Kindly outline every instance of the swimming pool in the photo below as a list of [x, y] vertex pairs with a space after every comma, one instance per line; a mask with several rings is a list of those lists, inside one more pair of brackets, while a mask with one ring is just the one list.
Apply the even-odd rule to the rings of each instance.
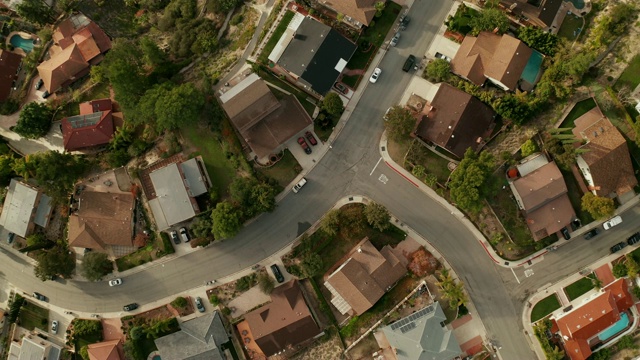
[[627, 327], [629, 323], [629, 319], [627, 313], [622, 313], [620, 319], [614, 324], [600, 333], [598, 337], [601, 341], [605, 341], [613, 337]]
[[31, 52], [33, 50], [34, 46], [34, 40], [32, 39], [25, 39], [21, 36], [18, 34], [14, 34], [10, 39], [10, 43], [15, 47], [21, 48], [22, 49], [27, 53]]
[[541, 68], [543, 58], [542, 54], [535, 50], [533, 52], [529, 60], [522, 73], [521, 78], [527, 82], [534, 85], [537, 78]]
[[585, 6], [585, 0], [569, 0], [566, 2], [571, 2], [574, 6], [576, 9], [580, 10], [584, 8]]
[[153, 360], [161, 360], [161, 359], [160, 355], [154, 355], [152, 359]]

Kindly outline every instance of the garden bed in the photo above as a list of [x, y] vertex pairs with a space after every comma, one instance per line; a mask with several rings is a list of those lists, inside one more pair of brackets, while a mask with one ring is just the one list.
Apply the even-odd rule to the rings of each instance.
[[39, 306], [34, 303], [27, 300], [22, 307], [19, 314], [18, 318], [18, 322], [20, 326], [28, 330], [34, 330], [36, 327], [44, 330], [48, 330], [49, 310], [46, 309]]

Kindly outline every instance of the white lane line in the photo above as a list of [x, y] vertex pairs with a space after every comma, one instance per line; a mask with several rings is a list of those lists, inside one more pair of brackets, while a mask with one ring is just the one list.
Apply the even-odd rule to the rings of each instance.
[[518, 278], [513, 269], [514, 268], [510, 268], [512, 272], [518, 283], [519, 285], [520, 283], [520, 282]]
[[382, 159], [382, 157], [380, 157], [380, 158], [370, 173], [370, 177], [371, 176], [381, 161]]

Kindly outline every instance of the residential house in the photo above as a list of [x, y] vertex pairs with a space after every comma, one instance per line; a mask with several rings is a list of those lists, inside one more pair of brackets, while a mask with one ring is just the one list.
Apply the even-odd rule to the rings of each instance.
[[[593, 295], [581, 302], [572, 309], [566, 312], [559, 312], [551, 317], [552, 325], [551, 332], [559, 334], [564, 344], [566, 354], [572, 360], [586, 360], [592, 353], [592, 348], [601, 346], [625, 329], [633, 322], [632, 316], [628, 309], [633, 306], [634, 301], [628, 290], [626, 279], [621, 278], [598, 291]], [[612, 331], [615, 323], [615, 327], [622, 330]]]
[[7, 360], [59, 360], [62, 349], [61, 347], [34, 334], [28, 333], [18, 340], [14, 339], [11, 341]]
[[6, 230], [24, 238], [32, 233], [37, 225], [44, 228], [48, 225], [49, 219], [52, 211], [51, 198], [44, 194], [33, 186], [15, 179], [11, 179], [0, 217], [0, 225]]
[[310, 17], [305, 17], [297, 12], [289, 24], [287, 29], [278, 42], [269, 56], [269, 60], [304, 90], [320, 97], [326, 95], [344, 69], [357, 48], [355, 44], [330, 27]]
[[222, 360], [226, 359], [221, 348], [221, 345], [229, 342], [229, 337], [224, 327], [220, 313], [217, 311], [182, 322], [180, 331], [161, 337], [154, 341], [163, 360], [192, 360], [197, 359], [218, 360]]
[[72, 205], [71, 213], [68, 222], [68, 236], [69, 246], [79, 248], [87, 248], [107, 253], [115, 257], [122, 256], [136, 250], [133, 241], [133, 210], [135, 206], [135, 199], [131, 193], [108, 193], [83, 190], [77, 198], [78, 200], [77, 206]]
[[588, 185], [588, 189], [595, 195], [605, 197], [616, 198], [621, 204], [633, 198], [635, 194], [634, 187], [638, 185], [625, 139], [607, 117], [603, 115], [597, 106], [574, 121], [575, 126], [572, 131], [576, 138], [583, 141], [575, 144], [582, 150], [577, 153], [577, 164]]
[[87, 346], [88, 350], [89, 360], [124, 360], [124, 356], [121, 344], [121, 340], [116, 339], [114, 340], [106, 341], [98, 343], [90, 344]]
[[212, 185], [201, 157], [199, 156], [186, 161], [175, 157], [157, 162], [148, 167], [141, 176], [143, 188], [159, 230], [165, 230], [173, 225], [192, 218], [201, 212], [195, 198], [200, 195], [207, 193]]
[[122, 112], [113, 112], [113, 105], [110, 99], [99, 99], [86, 102], [80, 104], [80, 114], [75, 116], [67, 117], [63, 118], [61, 123], [63, 138], [63, 144], [66, 151], [71, 151], [108, 144], [112, 138], [116, 127], [116, 124], [121, 127], [123, 120]]
[[49, 58], [37, 67], [39, 74], [43, 81], [45, 89], [52, 94], [61, 88], [69, 85], [80, 78], [88, 74], [91, 66], [101, 62], [106, 52], [111, 49], [111, 41], [104, 31], [96, 24], [79, 12], [60, 23], [52, 36], [54, 43], [49, 50]]
[[255, 343], [265, 356], [269, 357], [291, 348], [322, 333], [312, 315], [306, 302], [297, 280], [292, 280], [275, 288], [270, 295], [271, 302], [255, 310], [245, 314], [245, 320], [248, 327], [241, 333], [244, 343], [251, 346]]
[[[554, 21], [560, 12], [560, 8], [562, 4], [563, 0], [500, 0], [499, 7], [506, 11], [511, 20], [523, 26], [536, 26], [551, 32], [556, 33], [562, 22], [560, 22], [554, 25]], [[565, 14], [562, 14], [562, 20]]]
[[422, 112], [418, 115], [420, 119], [414, 133], [419, 138], [426, 142], [437, 146], [459, 158], [463, 158], [465, 151], [470, 148], [477, 152], [484, 144], [484, 138], [489, 136], [493, 127], [496, 114], [493, 110], [478, 99], [446, 83], [442, 83], [430, 105], [422, 106]]
[[21, 64], [22, 58], [20, 55], [4, 50], [0, 49], [0, 102], [4, 102], [8, 99], [12, 89], [15, 85], [15, 81], [17, 80], [18, 74]]
[[526, 158], [517, 166], [517, 170], [510, 171], [516, 173], [515, 180], [510, 179], [509, 183], [519, 208], [522, 212], [535, 241], [545, 238], [567, 226], [576, 216], [568, 196], [567, 187], [560, 170], [555, 162], [551, 162], [541, 153], [537, 153]]
[[506, 34], [500, 35], [489, 32], [481, 32], [477, 37], [466, 36], [451, 63], [451, 71], [477, 85], [482, 86], [487, 79], [504, 90], [514, 91], [532, 54], [533, 50], [518, 39]]
[[388, 244], [379, 251], [372, 245], [368, 238], [364, 238], [347, 256], [345, 261], [340, 264], [325, 280], [324, 286], [332, 293], [331, 303], [343, 314], [360, 315], [370, 308], [396, 283], [406, 274], [408, 261], [402, 254], [396, 253]]
[[[445, 325], [446, 317], [438, 301], [430, 305], [392, 323], [380, 329], [375, 335], [377, 341], [385, 356], [385, 360], [448, 360], [455, 359], [463, 353], [451, 329]], [[392, 351], [383, 351], [388, 349]]]
[[348, 24], [358, 29], [364, 26], [369, 26], [373, 20], [376, 13], [375, 4], [378, 0], [321, 0], [317, 3], [334, 11], [338, 14], [344, 15], [343, 22]]
[[219, 97], [223, 108], [241, 137], [259, 159], [270, 155], [279, 153], [286, 142], [308, 126], [312, 124], [312, 119], [294, 95], [284, 94], [281, 100], [277, 99], [263, 80], [255, 74], [251, 74], [228, 91]]

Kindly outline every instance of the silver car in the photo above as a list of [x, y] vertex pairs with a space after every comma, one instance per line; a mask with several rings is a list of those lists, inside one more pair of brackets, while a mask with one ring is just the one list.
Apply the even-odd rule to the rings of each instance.
[[396, 32], [396, 33], [391, 40], [390, 45], [392, 46], [396, 46], [399, 40], [400, 36], [400, 32]]

